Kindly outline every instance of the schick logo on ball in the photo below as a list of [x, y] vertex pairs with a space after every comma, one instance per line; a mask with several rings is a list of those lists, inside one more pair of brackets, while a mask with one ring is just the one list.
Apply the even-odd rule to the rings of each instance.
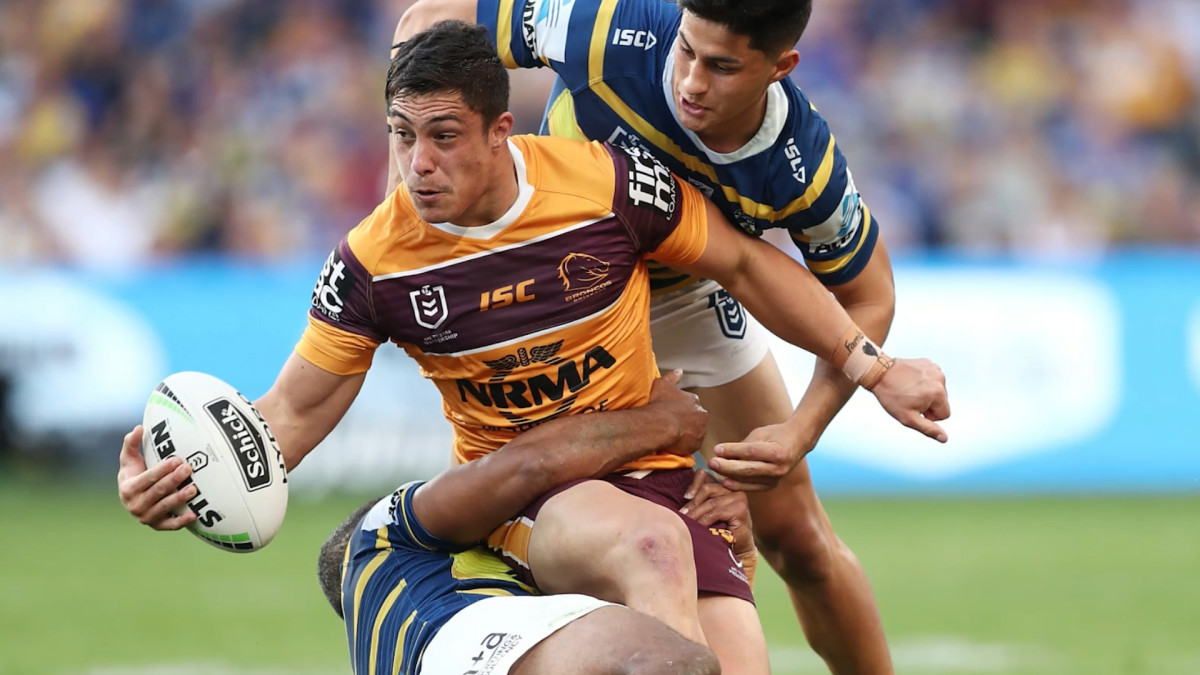
[[230, 400], [222, 398], [210, 403], [205, 406], [206, 411], [219, 426], [238, 459], [240, 468], [248, 491], [252, 492], [270, 485], [271, 477], [267, 461], [266, 448], [262, 438], [246, 416]]

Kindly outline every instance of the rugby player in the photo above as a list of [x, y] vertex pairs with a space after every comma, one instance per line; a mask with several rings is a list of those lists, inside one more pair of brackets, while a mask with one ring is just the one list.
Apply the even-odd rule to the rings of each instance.
[[[481, 673], [530, 675], [540, 673], [720, 673], [714, 654], [644, 614], [583, 595], [539, 596], [512, 576], [506, 565], [478, 544], [506, 518], [543, 492], [570, 480], [605, 475], [622, 463], [658, 449], [686, 455], [698, 449], [705, 434], [705, 413], [694, 397], [676, 388], [677, 371], [654, 383], [648, 405], [628, 410], [560, 417], [521, 435], [482, 459], [455, 466], [429, 482], [404, 485], [389, 497], [368, 502], [337, 528], [321, 549], [318, 567], [322, 589], [338, 615], [344, 619], [354, 672], [364, 675], [375, 673]], [[685, 545], [660, 559], [676, 583], [660, 590], [683, 603], [696, 601], [694, 568], [687, 560], [685, 531], [675, 541]], [[711, 516], [737, 524], [747, 518], [745, 500], [721, 503]], [[732, 528], [740, 555], [753, 555], [753, 543], [747, 526]]]
[[[893, 276], [878, 222], [860, 198], [848, 166], [827, 125], [789, 76], [800, 60], [795, 46], [809, 21], [812, 0], [421, 0], [408, 10], [397, 27], [396, 42], [440, 19], [474, 20], [492, 30], [499, 55], [508, 67], [551, 67], [557, 76], [541, 132], [645, 149], [716, 203], [727, 218], [753, 237], [773, 228], [788, 232], [810, 267], [870, 338], [883, 342], [894, 314]], [[829, 362], [819, 361], [807, 391], [794, 411], [761, 326], [713, 280], [700, 280], [677, 269], [652, 266], [651, 328], [659, 366], [684, 369], [684, 386], [698, 393], [710, 412], [709, 464], [732, 488], [764, 492], [750, 496], [759, 548], [786, 582], [806, 637], [835, 673], [890, 673], [891, 661], [870, 585], [856, 557], [838, 538], [815, 493], [805, 457], [855, 389]], [[392, 163], [388, 191], [400, 180], [396, 164]]]
[[[745, 301], [773, 331], [796, 345], [834, 360], [846, 375], [870, 390], [892, 416], [940, 435], [936, 421], [949, 414], [942, 372], [928, 360], [890, 359], [873, 344], [804, 268], [770, 245], [738, 234], [713, 205], [642, 151], [547, 137], [511, 137], [507, 76], [484, 29], [450, 22], [415, 36], [397, 51], [389, 71], [386, 98], [393, 142], [405, 183], [345, 237], [328, 258], [314, 290], [308, 328], [271, 389], [255, 403], [274, 431], [290, 470], [339, 422], [360, 388], [376, 348], [388, 341], [404, 348], [439, 389], [454, 432], [454, 456], [460, 463], [479, 459], [543, 421], [568, 414], [632, 408], [645, 402], [658, 371], [650, 346], [648, 256], [717, 281]], [[685, 517], [696, 565], [699, 619], [664, 611], [647, 576], [611, 566], [611, 550], [627, 544], [628, 528], [659, 522], [662, 505], [680, 508], [692, 479], [691, 458], [658, 452], [625, 464], [616, 479], [572, 484], [528, 510], [495, 544], [520, 562], [528, 578], [547, 592], [582, 592], [652, 614], [693, 641], [720, 634], [720, 643], [710, 642], [726, 673], [767, 671], [766, 649], [745, 577], [722, 534]], [[187, 471], [141, 478], [132, 469], [119, 481], [123, 503], [140, 521], [159, 529], [179, 528], [191, 519], [169, 515], [182, 497], [171, 494]]]

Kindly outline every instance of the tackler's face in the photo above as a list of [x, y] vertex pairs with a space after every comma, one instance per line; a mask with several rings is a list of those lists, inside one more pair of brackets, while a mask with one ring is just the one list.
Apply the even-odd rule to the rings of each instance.
[[739, 137], [746, 140], [756, 132], [765, 106], [765, 95], [769, 85], [787, 75], [794, 66], [794, 60], [785, 54], [775, 58], [751, 47], [749, 37], [732, 31], [724, 25], [701, 18], [684, 10], [674, 48], [674, 69], [672, 75], [672, 89], [680, 123], [707, 143]]
[[491, 139], [481, 114], [469, 108], [459, 92], [449, 91], [425, 94], [396, 96], [389, 106], [388, 121], [394, 153], [404, 188], [408, 191], [417, 214], [426, 222], [472, 226], [472, 210], [496, 181], [491, 175], [494, 165]]

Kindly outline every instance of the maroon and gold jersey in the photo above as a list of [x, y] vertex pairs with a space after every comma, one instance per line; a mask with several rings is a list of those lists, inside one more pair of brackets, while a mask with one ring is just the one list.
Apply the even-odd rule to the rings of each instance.
[[[389, 340], [404, 348], [441, 392], [445, 415], [454, 428], [454, 456], [465, 462], [497, 449], [524, 430], [560, 415], [634, 407], [646, 403], [657, 369], [651, 349], [647, 257], [675, 265], [695, 262], [707, 244], [707, 221], [703, 198], [644, 152], [556, 138], [519, 136], [511, 142], [520, 195], [508, 213], [490, 225], [469, 228], [421, 221], [406, 190], [400, 188], [343, 239], [327, 260], [314, 290], [308, 329], [295, 349], [301, 356], [330, 373], [349, 374], [367, 371], [377, 346]], [[693, 460], [666, 454], [649, 456], [626, 466], [631, 469], [688, 467]]]

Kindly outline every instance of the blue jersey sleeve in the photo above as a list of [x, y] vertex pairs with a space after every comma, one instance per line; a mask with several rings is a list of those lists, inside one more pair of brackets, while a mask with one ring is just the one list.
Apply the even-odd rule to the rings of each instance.
[[805, 191], [792, 205], [799, 207], [777, 224], [787, 228], [793, 241], [800, 250], [810, 270], [826, 285], [834, 285], [850, 281], [860, 273], [871, 257], [878, 237], [878, 225], [861, 198], [846, 160], [827, 124], [805, 98], [801, 97], [803, 105], [796, 113], [798, 119], [781, 159], [787, 166], [779, 166], [780, 173], [790, 174], [792, 180]]
[[[358, 534], [366, 540], [378, 539], [378, 534], [374, 537], [369, 536], [368, 532], [377, 532], [382, 528], [386, 528], [386, 537], [393, 548], [446, 552], [460, 552], [473, 547], [444, 540], [430, 533], [418, 520], [413, 509], [413, 498], [424, 482], [413, 482], [402, 486], [388, 497], [382, 500], [365, 515]], [[368, 547], [378, 547], [368, 541]]]
[[621, 75], [626, 69], [631, 73], [645, 71], [648, 62], [659, 62], [672, 44], [678, 22], [678, 11], [675, 3], [662, 0], [478, 0], [476, 22], [487, 27], [494, 37], [498, 54], [508, 68], [552, 67], [570, 90], [586, 87], [590, 81]]

